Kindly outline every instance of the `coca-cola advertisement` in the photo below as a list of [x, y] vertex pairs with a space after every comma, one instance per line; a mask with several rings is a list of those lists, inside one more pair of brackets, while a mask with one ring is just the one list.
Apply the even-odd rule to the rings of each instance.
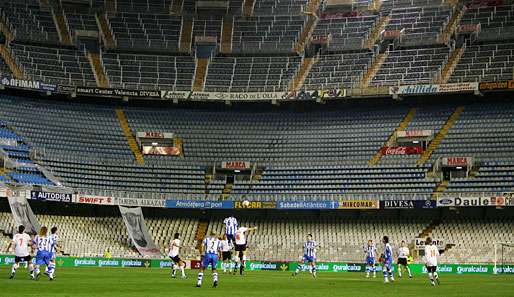
[[414, 155], [423, 153], [423, 148], [420, 146], [387, 146], [381, 148], [381, 154], [384, 155]]

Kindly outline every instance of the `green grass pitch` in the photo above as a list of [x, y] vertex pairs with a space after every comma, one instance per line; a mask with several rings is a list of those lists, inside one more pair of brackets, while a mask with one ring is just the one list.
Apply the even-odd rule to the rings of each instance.
[[426, 296], [435, 297], [450, 296], [514, 296], [514, 275], [464, 275], [440, 274], [441, 286], [430, 287], [426, 275], [417, 275], [412, 279], [405, 278], [399, 279], [394, 283], [384, 284], [381, 277], [366, 279], [362, 273], [319, 273], [317, 279], [313, 279], [308, 273], [302, 273], [294, 279], [289, 272], [272, 272], [268, 271], [248, 272], [243, 276], [220, 274], [219, 288], [212, 288], [212, 279], [210, 271], [205, 273], [203, 288], [195, 288], [197, 271], [187, 271], [188, 279], [170, 279], [169, 270], [136, 268], [65, 268], [58, 270], [56, 280], [51, 282], [43, 274], [38, 282], [30, 280], [25, 269], [20, 268], [14, 280], [9, 279], [10, 268], [3, 266], [0, 270], [0, 296], [69, 297], [121, 296], [126, 297], [179, 296], [257, 296], [261, 297], [266, 296], [288, 297], [295, 296], [321, 297], [342, 296], [392, 296], [396, 297], [411, 296], [421, 297]]

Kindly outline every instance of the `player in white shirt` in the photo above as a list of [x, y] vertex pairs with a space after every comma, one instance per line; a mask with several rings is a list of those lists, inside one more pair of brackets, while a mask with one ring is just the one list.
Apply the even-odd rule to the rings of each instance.
[[435, 245], [430, 237], [428, 237], [425, 242], [425, 254], [424, 258], [425, 266], [427, 270], [430, 282], [433, 287], [436, 283], [439, 284], [439, 279], [437, 271], [438, 259], [439, 255], [439, 251], [436, 245]]
[[398, 250], [398, 258], [397, 262], [398, 270], [398, 274], [401, 279], [402, 275], [402, 266], [407, 270], [409, 277], [409, 278], [413, 278], [408, 264], [408, 258], [410, 254], [409, 248], [406, 245], [405, 241], [402, 241]]
[[232, 243], [227, 239], [227, 235], [226, 234], [221, 237], [221, 242], [222, 260], [222, 264], [223, 273], [227, 273], [227, 268], [228, 268], [229, 273], [232, 268], [232, 251], [231, 253], [232, 247]]
[[235, 250], [236, 252], [234, 274], [239, 264], [239, 267], [240, 275], [242, 275], [244, 270], [246, 259], [247, 242], [245, 233], [248, 232], [253, 231], [257, 229], [257, 227], [241, 227], [236, 231], [235, 238], [235, 243], [236, 241]]
[[181, 271], [182, 278], [186, 278], [185, 271], [184, 272], [185, 266], [185, 262], [180, 259], [179, 252], [181, 247], [181, 242], [179, 238], [180, 234], [179, 233], [175, 233], [174, 235], [174, 239], [170, 241], [169, 249], [169, 253], [168, 255], [172, 260], [172, 278], [176, 278], [176, 274], [177, 266]]
[[18, 229], [18, 233], [14, 235], [12, 240], [7, 248], [7, 254], [13, 244], [14, 245], [15, 257], [15, 262], [12, 267], [11, 272], [10, 279], [14, 278], [16, 271], [19, 267], [19, 262], [27, 262], [29, 271], [32, 277], [34, 268], [33, 270], [32, 258], [29, 251], [29, 246], [31, 246], [31, 238], [28, 234], [24, 233], [25, 229], [24, 225], [20, 225]]
[[218, 275], [216, 267], [219, 259], [219, 254], [221, 250], [221, 244], [214, 231], [211, 231], [210, 236], [209, 236], [203, 240], [200, 250], [202, 257], [202, 264], [198, 276], [197, 283], [197, 287], [201, 287], [203, 279], [204, 272], [210, 265], [213, 273], [213, 287], [217, 287], [218, 283]]

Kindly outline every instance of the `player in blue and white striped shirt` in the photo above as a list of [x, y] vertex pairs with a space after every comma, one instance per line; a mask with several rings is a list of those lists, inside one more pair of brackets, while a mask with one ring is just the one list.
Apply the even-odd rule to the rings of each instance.
[[377, 252], [376, 247], [372, 240], [368, 240], [367, 246], [363, 249], [366, 255], [366, 261], [365, 259], [366, 265], [366, 276], [368, 279], [370, 275], [370, 271], [373, 271], [373, 275], [374, 279], [376, 277], [376, 273], [375, 260], [377, 255], [376, 254]]
[[299, 272], [302, 265], [304, 268], [306, 261], [309, 265], [309, 271], [315, 279], [316, 277], [316, 251], [317, 245], [316, 241], [313, 240], [312, 234], [308, 234], [307, 236], [307, 240], [304, 244], [303, 246], [304, 250], [304, 255], [302, 258], [300, 263], [299, 263], [297, 268], [293, 275], [294, 276], [296, 276]]
[[204, 271], [210, 265], [213, 272], [213, 287], [217, 287], [218, 283], [218, 275], [216, 267], [219, 259], [219, 255], [221, 250], [221, 241], [217, 238], [217, 234], [213, 231], [211, 231], [210, 236], [204, 239], [202, 244], [201, 251], [201, 255], [203, 252], [203, 256], [202, 265], [200, 271], [198, 275], [197, 287], [201, 287], [203, 278]]
[[393, 251], [391, 245], [389, 244], [389, 240], [388, 236], [384, 236], [383, 238], [384, 248], [383, 261], [384, 259], [383, 268], [384, 282], [388, 284], [389, 281], [394, 282], [393, 267]]
[[52, 259], [52, 252], [54, 243], [51, 237], [47, 236], [48, 230], [46, 226], [42, 226], [40, 230], [39, 235], [36, 235], [33, 241], [33, 248], [37, 251], [36, 256], [36, 263], [34, 271], [35, 274], [34, 279], [38, 280], [40, 273], [40, 265], [46, 265], [49, 271], [48, 275], [50, 280], [53, 280], [53, 268], [49, 266]]
[[233, 246], [235, 243], [235, 236], [238, 229], [238, 222], [236, 218], [232, 216], [231, 216], [224, 219], [225, 229], [225, 233], [227, 237], [228, 242], [232, 244]]
[[45, 272], [46, 275], [50, 275], [51, 272], [53, 272], [53, 276], [55, 276], [56, 259], [56, 255], [59, 248], [60, 249], [58, 242], [57, 227], [56, 228], [55, 226], [51, 228], [51, 233], [49, 237], [52, 243], [52, 247], [50, 264], [46, 267]]

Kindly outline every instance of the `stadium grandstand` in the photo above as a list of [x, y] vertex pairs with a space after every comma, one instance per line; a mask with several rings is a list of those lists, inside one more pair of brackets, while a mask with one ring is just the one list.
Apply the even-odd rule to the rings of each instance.
[[191, 260], [200, 259], [199, 247], [208, 233], [225, 233], [224, 217], [236, 216], [240, 226], [258, 226], [248, 237], [247, 259], [272, 262], [296, 262], [301, 255], [306, 234], [312, 234], [319, 244], [318, 259], [325, 262], [364, 263], [363, 247], [370, 238], [378, 245], [385, 234], [392, 239], [395, 252], [403, 239], [413, 252], [413, 263], [423, 263], [424, 252], [420, 242], [431, 236], [441, 252], [440, 264], [514, 265], [514, 93], [514, 0], [204, 0], [0, 0], [0, 198], [0, 224], [0, 251], [5, 251], [19, 224], [58, 226], [62, 256], [75, 258], [102, 257], [108, 249], [112, 257], [133, 259], [164, 258], [174, 232], [182, 234], [181, 258]]

